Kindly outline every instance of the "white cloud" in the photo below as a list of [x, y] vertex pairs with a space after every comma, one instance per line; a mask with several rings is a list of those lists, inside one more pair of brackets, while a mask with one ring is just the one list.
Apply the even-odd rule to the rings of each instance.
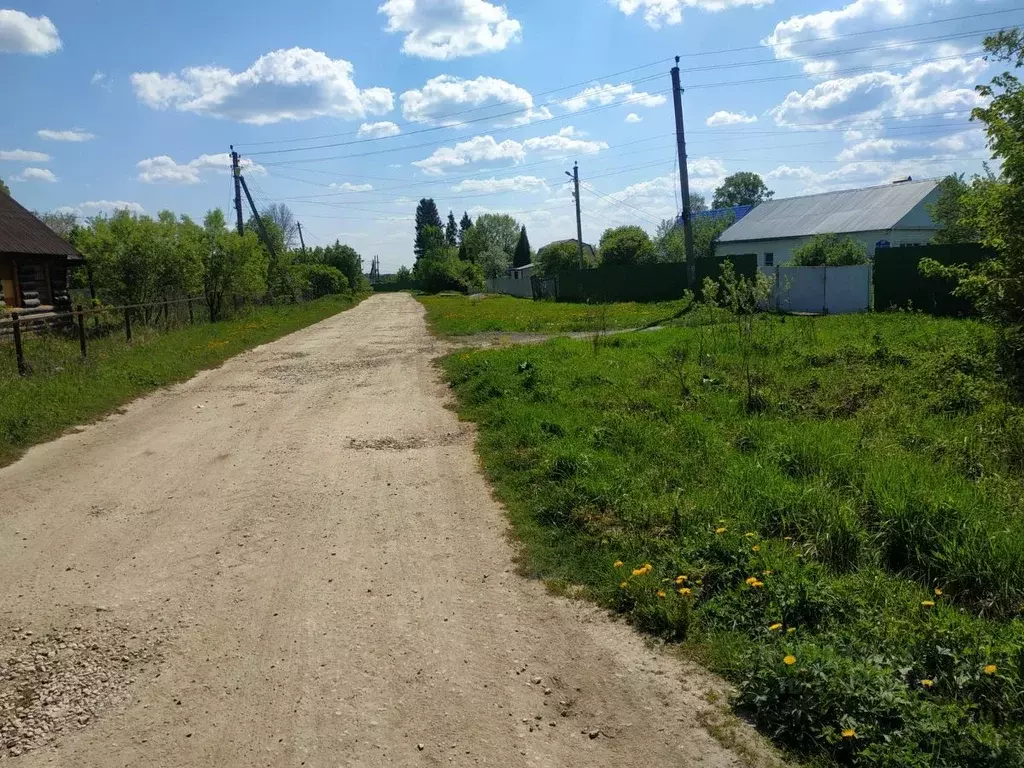
[[345, 182], [340, 184], [336, 183], [331, 183], [328, 188], [349, 192], [368, 192], [373, 190], [374, 188], [372, 184], [353, 184], [349, 182]]
[[958, 59], [922, 64], [903, 74], [897, 74], [887, 71], [870, 72], [821, 82], [804, 92], [793, 91], [770, 112], [779, 126], [819, 125], [824, 128], [830, 127], [835, 121], [857, 117], [869, 120], [884, 117], [904, 117], [941, 112], [956, 112], [967, 111], [984, 102], [972, 86], [987, 66], [983, 58], [970, 60]]
[[48, 17], [42, 16], [35, 18], [20, 11], [8, 9], [0, 9], [0, 52], [44, 55], [55, 52], [63, 46], [56, 27]]
[[[468, 80], [446, 74], [430, 79], [421, 89], [414, 89], [404, 92], [400, 97], [403, 115], [406, 120], [437, 125], [458, 126], [465, 120], [472, 119], [475, 123], [492, 121], [496, 125], [520, 125], [540, 119], [551, 119], [551, 113], [545, 106], [535, 110], [532, 94], [520, 87], [501, 79], [483, 76]], [[471, 109], [473, 114], [463, 115]]]
[[126, 210], [139, 216], [145, 212], [142, 205], [135, 202], [99, 200], [97, 201], [87, 201], [74, 206], [61, 206], [55, 210], [59, 213], [72, 213], [80, 217], [86, 217], [101, 214], [109, 214], [119, 210]]
[[612, 4], [617, 6], [624, 14], [631, 15], [642, 8], [644, 18], [648, 25], [656, 29], [663, 24], [675, 25], [682, 22], [682, 12], [684, 7], [696, 7], [709, 12], [716, 12], [725, 10], [732, 7], [745, 6], [759, 7], [770, 4], [773, 0], [611, 0]]
[[377, 9], [388, 17], [388, 32], [406, 34], [401, 50], [408, 55], [443, 60], [495, 52], [504, 50], [509, 44], [520, 40], [522, 27], [520, 22], [510, 17], [504, 7], [481, 0], [388, 0]]
[[[936, 157], [947, 156], [964, 160], [973, 155], [977, 154], [986, 147], [986, 137], [984, 131], [978, 128], [932, 139], [877, 137], [861, 140], [842, 150], [836, 157], [838, 161], [848, 163], [858, 161], [879, 161], [896, 158], [903, 160], [913, 157], [931, 156]], [[987, 158], [987, 152], [981, 156]]]
[[382, 138], [396, 136], [402, 133], [399, 126], [393, 122], [383, 121], [385, 122], [363, 123], [358, 130], [358, 137], [375, 138]]
[[557, 157], [569, 154], [594, 154], [609, 147], [605, 142], [582, 139], [573, 127], [569, 126], [560, 130], [558, 134], [527, 139], [522, 142], [509, 139], [499, 143], [490, 135], [474, 137], [468, 141], [458, 143], [453, 147], [438, 148], [429, 158], [411, 163], [429, 173], [441, 173], [454, 168], [475, 163], [521, 163], [528, 153], [535, 153], [545, 157]]
[[771, 180], [775, 179], [786, 180], [806, 180], [815, 176], [815, 172], [811, 169], [805, 166], [797, 167], [793, 167], [786, 165], [782, 165], [764, 174], [765, 178]]
[[34, 167], [27, 167], [18, 174], [11, 178], [15, 181], [41, 181], [51, 183], [55, 183], [59, 180], [51, 170]]
[[[801, 66], [807, 74], [822, 75], [830, 73], [839, 67], [865, 66], [878, 67], [907, 62], [925, 57], [957, 55], [977, 46], [981, 38], [926, 42], [930, 38], [947, 35], [958, 31], [955, 27], [922, 29], [913, 25], [951, 15], [940, 10], [955, 3], [942, 0], [857, 0], [839, 9], [794, 16], [778, 23], [762, 43], [771, 48], [777, 59], [802, 59]], [[1012, 6], [1007, 0], [990, 0], [984, 3], [985, 11]], [[871, 34], [880, 29], [888, 31]]]
[[522, 162], [526, 155], [523, 145], [513, 140], [505, 140], [499, 144], [491, 135], [474, 137], [468, 141], [458, 143], [453, 147], [442, 147], [435, 150], [431, 156], [423, 160], [413, 162], [412, 165], [420, 168], [429, 173], [442, 173], [447, 170], [475, 163]]
[[599, 84], [586, 88], [575, 96], [563, 101], [562, 105], [570, 112], [578, 112], [590, 106], [604, 106], [619, 102], [626, 104], [649, 108], [655, 107], [665, 104], [667, 100], [665, 96], [635, 90], [633, 84], [626, 83], [618, 85], [604, 84]]
[[95, 71], [90, 80], [91, 84], [95, 85], [99, 85], [103, 83], [107, 78], [106, 74], [101, 71]]
[[[140, 172], [137, 179], [146, 183], [196, 184], [202, 182], [202, 171], [219, 171], [226, 174], [230, 173], [231, 159], [227, 152], [217, 154], [204, 154], [184, 164], [178, 164], [171, 156], [163, 155], [144, 159], [136, 164]], [[264, 174], [266, 169], [246, 158], [239, 163], [243, 171], [254, 174]]]
[[27, 162], [48, 162], [52, 159], [48, 154], [36, 151], [32, 151], [20, 149], [12, 150], [0, 150], [0, 161]]
[[724, 110], [720, 110], [708, 117], [706, 121], [707, 126], [716, 126], [754, 123], [758, 121], [756, 116], [749, 116], [744, 112], [732, 112]]
[[625, 117], [625, 122], [629, 124], [634, 124], [642, 122], [643, 118], [635, 113], [630, 113]]
[[493, 193], [504, 192], [513, 193], [526, 192], [530, 193], [537, 192], [548, 192], [548, 187], [544, 179], [533, 176], [517, 176], [508, 178], [474, 179], [467, 179], [452, 187], [451, 191], [458, 193], [465, 192], [474, 192]]
[[595, 141], [579, 138], [575, 129], [571, 125], [561, 129], [558, 134], [527, 139], [523, 142], [523, 146], [527, 151], [556, 156], [570, 153], [593, 154], [608, 148], [608, 143], [601, 141]]
[[78, 129], [57, 131], [58, 130], [42, 129], [36, 132], [41, 139], [48, 140], [70, 142], [84, 142], [94, 139], [96, 135]]
[[354, 65], [342, 59], [332, 59], [322, 52], [298, 47], [273, 51], [262, 56], [250, 67], [236, 74], [223, 67], [207, 66], [185, 68], [180, 74], [134, 73], [131, 78], [137, 98], [154, 109], [169, 109], [208, 115], [259, 125], [275, 123], [286, 120], [300, 121], [320, 117], [359, 119], [371, 114], [385, 114], [394, 108], [393, 93], [386, 88], [359, 89], [352, 78]]

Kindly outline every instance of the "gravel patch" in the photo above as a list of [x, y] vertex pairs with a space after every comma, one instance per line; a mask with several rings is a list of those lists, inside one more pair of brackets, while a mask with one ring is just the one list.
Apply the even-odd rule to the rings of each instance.
[[43, 636], [15, 627], [7, 637], [0, 640], [0, 702], [0, 761], [16, 757], [51, 743], [62, 733], [85, 728], [107, 710], [129, 699], [129, 689], [139, 675], [158, 661], [160, 641], [157, 633], [137, 633], [122, 625], [104, 623], [93, 627], [74, 626], [68, 629], [54, 630]]

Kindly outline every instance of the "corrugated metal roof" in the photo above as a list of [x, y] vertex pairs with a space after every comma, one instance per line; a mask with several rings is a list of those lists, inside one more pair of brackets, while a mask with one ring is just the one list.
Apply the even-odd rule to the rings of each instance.
[[74, 261], [82, 260], [81, 256], [72, 245], [61, 238], [29, 211], [22, 206], [10, 196], [0, 193], [0, 253], [5, 253], [64, 257]]
[[719, 241], [726, 242], [779, 239], [830, 233], [840, 234], [891, 229], [937, 187], [938, 181], [906, 182], [860, 189], [838, 191], [763, 202], [722, 234]]

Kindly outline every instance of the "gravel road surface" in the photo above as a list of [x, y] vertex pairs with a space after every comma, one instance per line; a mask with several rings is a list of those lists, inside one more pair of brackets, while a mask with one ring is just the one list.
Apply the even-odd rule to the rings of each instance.
[[[407, 294], [375, 296], [352, 310], [230, 360], [224, 366], [135, 402], [117, 414], [33, 450], [0, 473], [0, 764], [29, 767], [200, 766], [695, 766], [719, 767], [747, 765], [701, 724], [718, 716], [704, 695], [718, 684], [705, 674], [649, 648], [627, 627], [578, 602], [549, 596], [541, 584], [518, 577], [503, 510], [491, 497], [473, 449], [473, 430], [446, 408], [446, 390], [431, 361], [447, 347], [427, 334], [422, 307]], [[744, 727], [730, 737], [758, 745]]]

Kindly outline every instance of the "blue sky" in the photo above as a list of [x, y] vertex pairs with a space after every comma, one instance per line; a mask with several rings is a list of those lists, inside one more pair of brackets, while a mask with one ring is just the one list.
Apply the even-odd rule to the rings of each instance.
[[578, 159], [583, 180], [584, 238], [595, 242], [607, 226], [635, 223], [650, 229], [679, 208], [669, 73], [672, 55], [681, 55], [691, 187], [709, 195], [727, 173], [753, 169], [781, 196], [882, 183], [899, 176], [929, 177], [954, 171], [977, 172], [988, 155], [982, 133], [967, 118], [979, 101], [972, 88], [993, 74], [978, 52], [984, 32], [1024, 22], [1022, 6], [1000, 0], [507, 0], [311, 0], [286, 5], [255, 0], [246, 5], [186, 0], [165, 4], [109, 0], [42, 2], [0, 0], [0, 173], [17, 199], [34, 210], [72, 210], [84, 217], [121, 207], [152, 214], [164, 208], [198, 217], [211, 207], [230, 208], [232, 192], [225, 154], [232, 143], [241, 151], [258, 201], [288, 202], [313, 244], [342, 239], [368, 258], [379, 253], [384, 272], [411, 263], [412, 219], [417, 199], [432, 196], [444, 212], [509, 212], [528, 225], [533, 245], [575, 235], [574, 209], [564, 173]]

